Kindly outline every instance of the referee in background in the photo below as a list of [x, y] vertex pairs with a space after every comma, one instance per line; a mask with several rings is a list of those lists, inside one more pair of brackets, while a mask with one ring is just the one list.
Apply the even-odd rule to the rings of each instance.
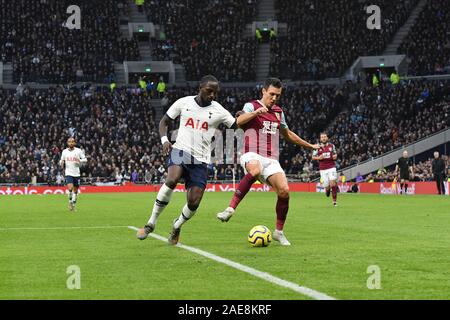
[[439, 196], [440, 194], [445, 195], [445, 188], [444, 184], [445, 176], [446, 165], [445, 162], [440, 156], [439, 152], [435, 151], [437, 152], [434, 152], [434, 159], [432, 162], [432, 170], [437, 186]]
[[409, 180], [410, 182], [410, 178], [414, 176], [413, 167], [411, 160], [409, 159], [408, 152], [405, 150], [402, 157], [397, 161], [397, 164], [395, 170], [395, 175], [397, 176], [399, 172], [400, 182], [400, 194], [402, 194], [404, 188], [404, 194], [407, 195]]

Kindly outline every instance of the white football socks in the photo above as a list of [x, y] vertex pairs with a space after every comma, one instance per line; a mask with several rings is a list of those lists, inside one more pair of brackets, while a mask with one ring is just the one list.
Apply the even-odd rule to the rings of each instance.
[[176, 221], [173, 228], [178, 229], [191, 218], [195, 215], [196, 211], [192, 211], [189, 209], [187, 204], [183, 207], [182, 212], [182, 213], [180, 216]]
[[157, 220], [160, 215], [169, 203], [173, 193], [173, 190], [166, 186], [166, 184], [163, 184], [158, 193], [153, 209], [152, 214], [149, 220], [148, 219], [148, 224], [151, 224], [156, 225]]

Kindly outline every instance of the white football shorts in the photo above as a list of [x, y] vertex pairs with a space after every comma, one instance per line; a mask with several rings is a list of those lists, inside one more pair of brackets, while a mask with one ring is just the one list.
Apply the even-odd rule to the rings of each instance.
[[323, 185], [325, 188], [329, 186], [330, 185], [330, 181], [337, 181], [337, 172], [336, 168], [330, 168], [332, 169], [322, 170], [320, 171], [321, 179], [321, 181]]
[[261, 168], [261, 174], [257, 177], [260, 182], [265, 184], [270, 185], [267, 180], [271, 176], [277, 173], [285, 173], [280, 164], [277, 160], [264, 157], [253, 152], [248, 152], [241, 156], [240, 161], [241, 166], [244, 170], [245, 174], [247, 174], [246, 165], [248, 162], [256, 160], [260, 162]]

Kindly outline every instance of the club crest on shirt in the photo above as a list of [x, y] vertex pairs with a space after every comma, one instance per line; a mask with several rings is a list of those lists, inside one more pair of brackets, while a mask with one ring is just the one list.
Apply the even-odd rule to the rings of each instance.
[[281, 114], [277, 112], [275, 114], [279, 122], [280, 120], [281, 122]]

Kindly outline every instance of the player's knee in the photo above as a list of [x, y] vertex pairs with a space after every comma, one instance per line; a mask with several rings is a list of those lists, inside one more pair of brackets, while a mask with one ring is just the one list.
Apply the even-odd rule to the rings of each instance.
[[288, 186], [284, 186], [284, 187], [279, 188], [278, 193], [278, 197], [282, 198], [283, 199], [288, 199], [289, 197], [289, 188]]
[[254, 177], [258, 177], [261, 173], [261, 172], [260, 168], [256, 167], [251, 167], [253, 168], [249, 168], [249, 170], [247, 170], [249, 174], [250, 174]]
[[189, 209], [189, 210], [193, 211], [197, 211], [197, 208], [198, 210], [200, 204], [200, 200], [195, 199], [193, 200], [188, 201], [188, 205], [187, 205]]
[[175, 188], [177, 184], [177, 180], [176, 182], [174, 179], [167, 179], [165, 183], [166, 186], [171, 189], [175, 189]]

